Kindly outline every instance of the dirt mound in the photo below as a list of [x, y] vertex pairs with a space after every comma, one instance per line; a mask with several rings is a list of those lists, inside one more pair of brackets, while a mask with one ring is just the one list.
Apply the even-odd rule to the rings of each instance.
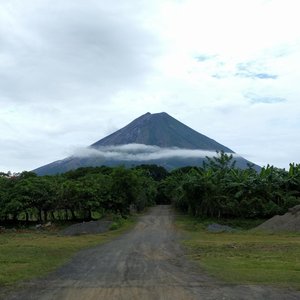
[[111, 221], [103, 220], [99, 220], [101, 221], [93, 221], [80, 223], [74, 224], [66, 228], [59, 233], [61, 235], [67, 236], [71, 236], [85, 234], [94, 234], [101, 233], [105, 232], [109, 230], [113, 222]]
[[283, 231], [300, 232], [300, 205], [296, 205], [295, 207], [289, 209], [289, 212], [281, 216], [277, 215], [270, 219], [265, 222], [257, 227], [255, 228], [261, 230], [265, 230], [274, 232]]

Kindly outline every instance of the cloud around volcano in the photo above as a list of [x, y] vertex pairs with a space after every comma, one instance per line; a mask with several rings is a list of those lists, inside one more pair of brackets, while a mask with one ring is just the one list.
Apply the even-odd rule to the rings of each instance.
[[[141, 144], [125, 144], [127, 145], [104, 146], [100, 147], [96, 149], [91, 147], [87, 148], [77, 148], [72, 154], [72, 156], [81, 158], [94, 157], [113, 160], [134, 161], [146, 161], [163, 159], [178, 158], [198, 158], [213, 157], [218, 155], [216, 151], [209, 151], [193, 149], [181, 149], [174, 147], [170, 148], [166, 148], [157, 146]], [[234, 157], [238, 157], [238, 154], [228, 153], [229, 154], [233, 154]]]

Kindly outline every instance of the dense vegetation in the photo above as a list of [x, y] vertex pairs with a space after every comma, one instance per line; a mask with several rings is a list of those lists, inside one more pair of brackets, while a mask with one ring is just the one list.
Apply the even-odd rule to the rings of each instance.
[[24, 172], [16, 176], [9, 176], [3, 173], [0, 179], [0, 219], [5, 220], [32, 220], [45, 221], [57, 219], [61, 220], [76, 219], [80, 219], [91, 220], [93, 216], [100, 217], [109, 213], [125, 216], [130, 213], [130, 208], [133, 207], [139, 211], [143, 210], [147, 206], [155, 204], [156, 194], [156, 183], [152, 177], [148, 175], [144, 169], [138, 168], [134, 169], [98, 167], [96, 168], [82, 168], [59, 175], [51, 176], [38, 176], [34, 173], [30, 172]]
[[245, 170], [235, 168], [233, 157], [222, 152], [213, 158], [208, 158], [206, 163], [201, 168], [195, 167], [180, 168], [169, 173], [163, 168], [155, 165], [145, 165], [129, 169], [121, 167], [113, 168], [106, 167], [84, 168], [53, 176], [38, 176], [30, 171], [15, 175], [0, 173], [0, 220], [4, 221], [13, 220], [33, 220], [44, 221], [58, 219], [62, 220], [75, 219], [89, 219], [111, 213], [126, 216], [133, 207], [139, 211], [156, 203], [173, 203], [177, 208], [194, 216], [223, 217], [233, 218], [238, 217], [248, 218], [269, 217], [275, 214], [284, 213], [288, 208], [300, 203], [300, 165], [291, 164], [288, 171], [270, 166], [262, 168], [260, 172], [256, 172], [251, 166]]
[[184, 170], [175, 170], [171, 176], [167, 178], [166, 190], [165, 194], [178, 208], [189, 213], [194, 216], [223, 217], [261, 218], [271, 217], [276, 214], [281, 214], [285, 212], [290, 208], [300, 203], [300, 165], [291, 164], [288, 171], [271, 166], [263, 167], [260, 172], [256, 172], [251, 165], [245, 170], [235, 168], [232, 155], [227, 155], [223, 153], [219, 153], [218, 157], [208, 158], [208, 162], [201, 168], [187, 168]]

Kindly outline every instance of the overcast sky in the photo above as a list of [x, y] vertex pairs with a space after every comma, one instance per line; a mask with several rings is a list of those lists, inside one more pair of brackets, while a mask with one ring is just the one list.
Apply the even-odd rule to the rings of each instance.
[[90, 145], [148, 111], [152, 113], [165, 111], [187, 125], [232, 149], [249, 160], [261, 165], [272, 164], [278, 167], [287, 167], [290, 162], [300, 162], [300, 24], [298, 0], [136, 0], [125, 1], [79, 0], [0, 0], [0, 171], [16, 171], [29, 170], [70, 155], [74, 149]]

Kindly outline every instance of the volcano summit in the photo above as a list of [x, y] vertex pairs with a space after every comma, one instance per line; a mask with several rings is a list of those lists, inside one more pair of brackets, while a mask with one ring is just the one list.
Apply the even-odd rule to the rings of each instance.
[[45, 165], [33, 171], [40, 175], [62, 173], [79, 167], [98, 166], [104, 165], [111, 166], [124, 165], [128, 167], [144, 164], [156, 164], [164, 167], [168, 169], [172, 169], [185, 166], [202, 166], [203, 162], [207, 156], [215, 156], [217, 151], [223, 151], [233, 155], [236, 162], [236, 166], [245, 169], [250, 162], [237, 155], [230, 149], [190, 128], [164, 112], [154, 114], [146, 113], [119, 130], [87, 147], [78, 151], [73, 155], [67, 158]]

